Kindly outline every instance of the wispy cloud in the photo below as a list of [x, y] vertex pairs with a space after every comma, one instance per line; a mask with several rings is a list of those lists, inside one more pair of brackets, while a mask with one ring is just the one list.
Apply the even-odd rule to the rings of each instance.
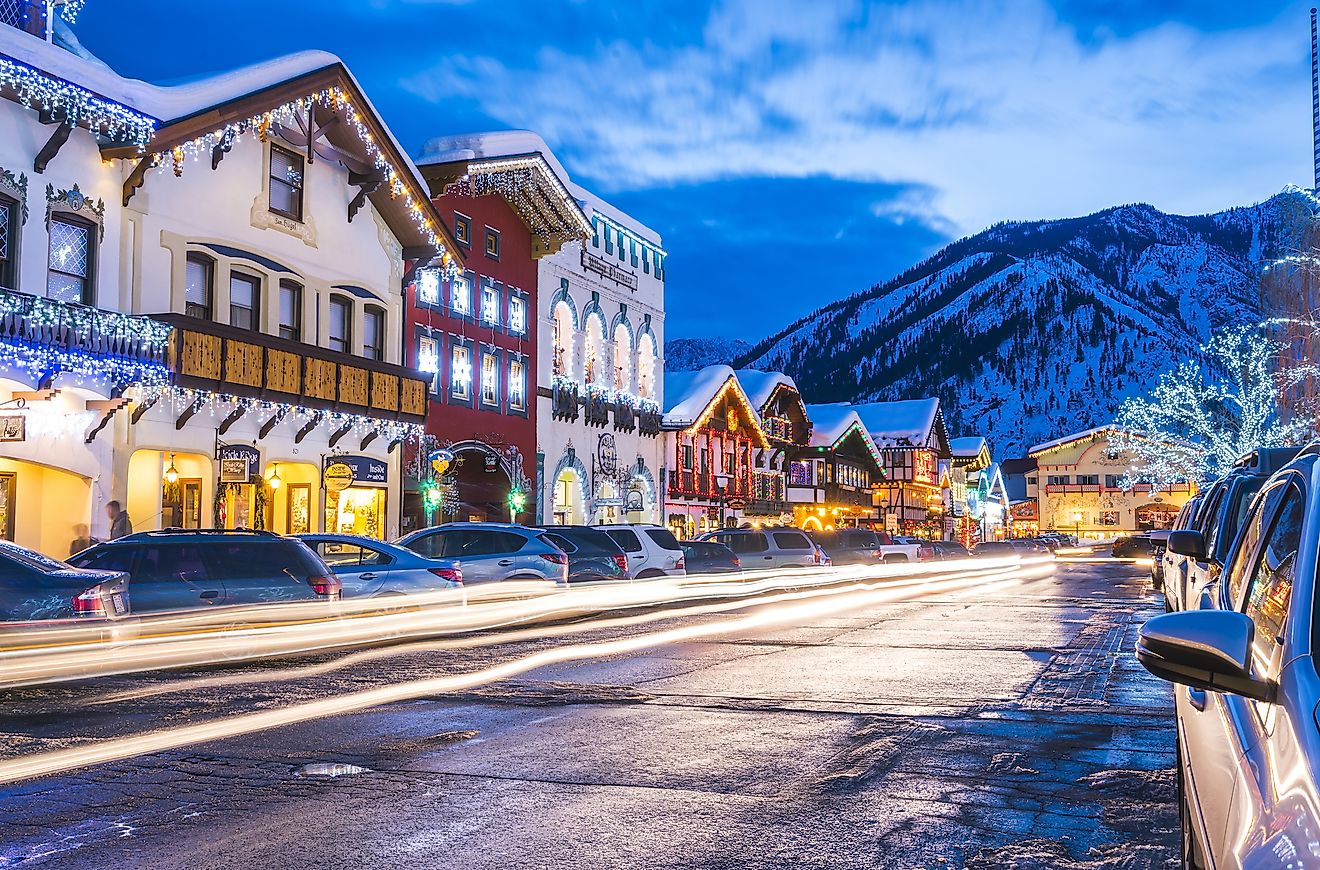
[[880, 205], [891, 215], [971, 231], [999, 219], [1059, 216], [1141, 199], [1178, 212], [1212, 210], [1268, 195], [1286, 183], [1310, 181], [1305, 7], [1246, 26], [1205, 31], [1181, 22], [1083, 31], [1038, 0], [921, 3], [879, 6], [852, 2], [803, 4], [786, 0], [726, 0], [711, 9], [702, 27], [681, 43], [649, 39], [642, 19], [638, 36], [541, 48], [517, 60], [487, 52], [450, 54], [404, 79], [404, 87], [438, 104], [465, 99], [508, 125], [535, 128], [559, 148], [572, 170], [616, 190], [745, 177], [832, 177], [932, 191], [926, 200]]

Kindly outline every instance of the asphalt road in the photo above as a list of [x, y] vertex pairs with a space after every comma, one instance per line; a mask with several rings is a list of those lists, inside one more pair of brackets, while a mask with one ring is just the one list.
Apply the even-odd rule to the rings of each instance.
[[[946, 595], [872, 607], [773, 630], [722, 636], [589, 661], [555, 665], [458, 696], [425, 698], [0, 788], [0, 867], [229, 868], [785, 867], [1164, 867], [1176, 856], [1171, 705], [1169, 690], [1139, 668], [1131, 652], [1140, 621], [1160, 611], [1140, 568], [1099, 562], [1061, 565], [1055, 576], [985, 593]], [[267, 678], [290, 662], [169, 675], [119, 678], [0, 694], [0, 758], [396, 682], [487, 666], [568, 642], [548, 639], [471, 649], [392, 654], [310, 678], [275, 684]], [[593, 631], [581, 639], [596, 640], [725, 618], [705, 615], [648, 626]], [[185, 691], [99, 704], [115, 692], [185, 686]], [[341, 765], [336, 777], [302, 771], [307, 764]]]

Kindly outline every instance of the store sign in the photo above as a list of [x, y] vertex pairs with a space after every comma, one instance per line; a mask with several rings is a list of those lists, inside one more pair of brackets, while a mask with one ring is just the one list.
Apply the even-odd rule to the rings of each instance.
[[25, 415], [6, 415], [0, 417], [0, 442], [20, 442], [25, 440]]
[[220, 483], [248, 483], [259, 467], [261, 459], [260, 451], [253, 447], [242, 445], [222, 446], [219, 451]]
[[635, 274], [621, 268], [609, 261], [584, 251], [582, 253], [582, 264], [585, 269], [595, 272], [617, 283], [636, 290], [638, 285], [638, 280]]
[[376, 485], [385, 485], [388, 481], [388, 463], [384, 460], [371, 457], [354, 455], [343, 455], [327, 458], [327, 464], [323, 477], [326, 481], [327, 489], [331, 489], [330, 483], [331, 471], [334, 470], [336, 480], [343, 479], [344, 470], [335, 466], [347, 468], [350, 474], [348, 481], [337, 488], [342, 489], [355, 484]]
[[644, 500], [643, 493], [637, 489], [632, 489], [627, 492], [625, 508], [628, 512], [639, 512], [644, 510]]
[[497, 456], [491, 453], [487, 453], [483, 455], [484, 469], [485, 473], [495, 473], [499, 467], [499, 461]]
[[915, 481], [933, 484], [936, 478], [936, 462], [934, 452], [927, 450], [916, 450], [913, 456], [914, 477]]
[[741, 499], [732, 499], [727, 502], [727, 507], [731, 510], [742, 510], [746, 508], [746, 502]]
[[341, 462], [335, 462], [326, 467], [323, 473], [323, 481], [325, 489], [330, 492], [340, 492], [353, 484], [355, 479], [353, 467]]

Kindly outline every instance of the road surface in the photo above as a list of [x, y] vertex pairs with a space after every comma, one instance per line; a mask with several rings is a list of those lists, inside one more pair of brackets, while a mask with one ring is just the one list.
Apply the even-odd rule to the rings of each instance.
[[[425, 698], [0, 787], [0, 868], [232, 868], [785, 867], [1164, 867], [1176, 857], [1171, 706], [1169, 688], [1145, 674], [1132, 657], [1136, 628], [1160, 609], [1141, 568], [1108, 562], [1059, 565], [1056, 575], [985, 593], [949, 594], [881, 605], [768, 630], [727, 635], [550, 667], [458, 695]], [[487, 666], [581, 639], [594, 641], [729, 618], [710, 615], [590, 632], [587, 636], [385, 656], [311, 678], [276, 683], [263, 676], [304, 662], [106, 679], [0, 694], [0, 754], [6, 757], [331, 695], [386, 683]], [[183, 691], [100, 704], [108, 694], [183, 685]], [[238, 674], [243, 683], [189, 683]]]

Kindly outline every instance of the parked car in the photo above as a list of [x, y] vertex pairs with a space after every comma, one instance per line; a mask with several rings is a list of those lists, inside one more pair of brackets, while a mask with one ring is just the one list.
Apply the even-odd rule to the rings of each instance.
[[863, 528], [847, 528], [828, 531], [814, 532], [808, 534], [829, 556], [833, 565], [850, 565], [918, 561], [921, 553], [922, 544], [895, 544], [886, 532]]
[[430, 559], [399, 545], [384, 542], [363, 536], [325, 533], [298, 535], [325, 563], [340, 581], [344, 598], [372, 597], [427, 592], [462, 587], [462, 572], [457, 560]]
[[462, 574], [464, 585], [511, 580], [546, 580], [562, 585], [568, 582], [568, 555], [544, 536], [542, 530], [510, 524], [456, 522], [414, 531], [394, 542], [427, 558], [450, 560], [456, 562]]
[[681, 544], [685, 559], [686, 573], [690, 575], [737, 572], [741, 571], [741, 562], [738, 556], [726, 545], [714, 542], [698, 541], [686, 541]]
[[218, 606], [328, 600], [337, 600], [342, 592], [339, 579], [301, 540], [260, 531], [196, 530], [170, 529], [133, 534], [94, 546], [70, 558], [70, 564], [83, 568], [127, 573], [132, 612], [144, 613]]
[[128, 573], [116, 570], [93, 570], [75, 567], [7, 541], [0, 541], [0, 621], [28, 621], [81, 618], [117, 619], [129, 615]]
[[1162, 590], [1162, 576], [1161, 567], [1163, 556], [1167, 546], [1167, 541], [1172, 529], [1155, 529], [1148, 533], [1151, 543], [1150, 566], [1152, 586], [1157, 591]]
[[1111, 546], [1111, 553], [1114, 558], [1132, 559], [1143, 558], [1151, 558], [1154, 545], [1152, 538], [1147, 534], [1119, 535]]
[[679, 542], [668, 528], [649, 524], [616, 524], [595, 527], [609, 535], [620, 547], [627, 558], [629, 575], [636, 579], [649, 579], [664, 576], [683, 576], [685, 572], [684, 552]]
[[1008, 540], [1000, 541], [986, 541], [975, 544], [972, 549], [971, 554], [975, 557], [994, 557], [998, 558], [1021, 555], [1025, 552], [1032, 552], [1016, 545], [1014, 541]]
[[[1140, 630], [1136, 657], [1152, 674], [1178, 684], [1175, 693], [1177, 775], [1183, 867], [1287, 867], [1313, 864], [1320, 821], [1320, 734], [1314, 714], [1320, 704], [1320, 679], [1316, 667], [1317, 640], [1313, 630], [1317, 580], [1317, 529], [1320, 525], [1320, 443], [1307, 449], [1270, 477], [1246, 509], [1216, 575], [1197, 605], [1150, 619]], [[1196, 557], [1206, 555], [1204, 532], [1188, 528], [1171, 533], [1168, 549]], [[1221, 521], [1235, 516], [1221, 511]]]
[[824, 564], [821, 553], [811, 539], [801, 530], [789, 528], [759, 529], [727, 529], [710, 533], [699, 537], [698, 541], [712, 541], [727, 546], [740, 557], [744, 569], [752, 569], [819, 566]]
[[567, 554], [568, 583], [629, 580], [628, 558], [619, 544], [603, 531], [589, 526], [561, 525], [536, 527], [542, 530], [544, 538]]
[[944, 560], [966, 558], [971, 557], [971, 552], [962, 544], [956, 541], [935, 541], [931, 544], [935, 559]]
[[1167, 606], [1174, 610], [1185, 610], [1197, 606], [1203, 591], [1217, 579], [1252, 501], [1269, 477], [1297, 456], [1298, 448], [1274, 448], [1254, 451], [1240, 458], [1226, 476], [1206, 490], [1197, 523], [1188, 531], [1200, 536], [1200, 546], [1192, 546], [1184, 535], [1184, 541], [1192, 552], [1176, 551], [1180, 557], [1174, 577], [1176, 586], [1165, 586]]
[[[1172, 606], [1175, 592], [1171, 587], [1175, 584], [1181, 582], [1185, 573], [1184, 561], [1186, 557], [1181, 554], [1169, 551], [1166, 538], [1164, 546], [1155, 558], [1155, 565], [1152, 569], [1152, 582], [1157, 590], [1164, 591], [1166, 610], [1176, 609]], [[1187, 501], [1176, 516], [1170, 531], [1180, 531], [1197, 528], [1204, 499], [1202, 493], [1198, 493]]]

